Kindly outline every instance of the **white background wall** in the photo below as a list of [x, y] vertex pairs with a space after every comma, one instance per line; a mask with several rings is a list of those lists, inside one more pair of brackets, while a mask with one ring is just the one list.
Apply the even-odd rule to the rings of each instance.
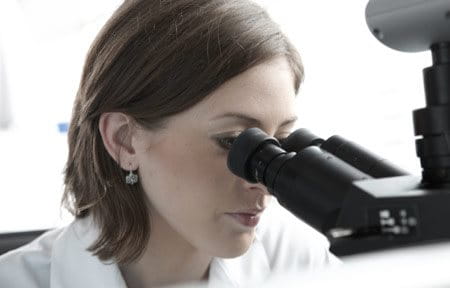
[[[73, 99], [77, 88], [86, 51], [101, 26], [120, 1], [116, 0], [64, 0], [0, 0], [0, 45], [3, 51], [8, 82], [8, 93], [13, 124], [6, 130], [0, 130], [0, 231], [47, 228], [62, 225], [72, 218], [59, 207], [62, 190], [62, 172], [67, 154], [66, 135], [58, 132], [57, 123], [69, 121]], [[424, 106], [424, 101], [421, 69], [432, 64], [428, 53], [410, 54], [393, 51], [378, 42], [370, 33], [365, 23], [364, 11], [367, 0], [351, 1], [259, 0], [280, 24], [300, 51], [306, 68], [306, 79], [298, 97], [299, 127], [306, 127], [323, 138], [338, 134], [352, 140], [385, 157], [415, 174], [419, 174], [419, 163], [415, 155], [412, 122], [412, 110]]]

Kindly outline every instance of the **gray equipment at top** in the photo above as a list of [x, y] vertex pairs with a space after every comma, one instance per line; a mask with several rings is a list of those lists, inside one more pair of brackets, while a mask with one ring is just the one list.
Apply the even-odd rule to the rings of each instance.
[[370, 0], [366, 8], [366, 21], [371, 31], [377, 39], [387, 46], [400, 51], [409, 52], [419, 52], [429, 50], [433, 43], [448, 42], [450, 38], [450, 0]]

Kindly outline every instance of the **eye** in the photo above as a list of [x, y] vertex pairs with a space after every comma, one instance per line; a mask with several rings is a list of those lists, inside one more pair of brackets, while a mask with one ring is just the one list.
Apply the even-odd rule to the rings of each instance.
[[221, 138], [216, 138], [216, 141], [219, 146], [225, 150], [230, 150], [233, 144], [237, 137], [219, 137]]

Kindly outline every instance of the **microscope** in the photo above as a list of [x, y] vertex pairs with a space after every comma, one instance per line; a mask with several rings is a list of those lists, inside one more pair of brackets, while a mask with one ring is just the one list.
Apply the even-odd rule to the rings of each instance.
[[366, 21], [373, 35], [387, 47], [406, 52], [415, 52], [431, 50], [433, 65], [423, 70], [426, 107], [413, 111], [414, 129], [416, 137], [416, 151], [422, 167], [422, 177], [412, 175], [356, 144], [336, 135], [325, 140], [304, 129], [295, 130], [282, 144], [257, 128], [250, 128], [240, 134], [233, 144], [228, 157], [228, 167], [236, 175], [250, 182], [264, 184], [282, 206], [326, 236], [330, 242], [330, 249], [337, 257], [378, 250], [450, 241], [450, 4], [450, 0], [369, 0], [366, 9]]

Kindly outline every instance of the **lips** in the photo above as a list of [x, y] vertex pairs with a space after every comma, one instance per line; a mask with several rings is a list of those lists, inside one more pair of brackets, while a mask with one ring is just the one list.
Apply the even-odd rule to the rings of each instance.
[[246, 210], [241, 212], [241, 211], [233, 213], [227, 213], [225, 214], [231, 217], [237, 222], [242, 225], [246, 227], [250, 227], [251, 228], [256, 227], [259, 222], [262, 211], [263, 210], [252, 209], [250, 210]]

